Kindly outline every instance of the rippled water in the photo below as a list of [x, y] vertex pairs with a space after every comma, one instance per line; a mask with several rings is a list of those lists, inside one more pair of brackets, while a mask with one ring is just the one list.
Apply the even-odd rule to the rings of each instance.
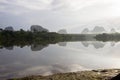
[[72, 72], [77, 71], [87, 70], [96, 69], [103, 69], [116, 68], [120, 68], [120, 42], [107, 42], [89, 41], [83, 41], [81, 42], [60, 42], [56, 44], [40, 45], [41, 44], [37, 45], [25, 46], [21, 48], [22, 47], [17, 46], [5, 47], [0, 49], [0, 80], [2, 79], [6, 79], [16, 77], [20, 77], [28, 75], [36, 75], [34, 74], [43, 75], [48, 75], [56, 73]]

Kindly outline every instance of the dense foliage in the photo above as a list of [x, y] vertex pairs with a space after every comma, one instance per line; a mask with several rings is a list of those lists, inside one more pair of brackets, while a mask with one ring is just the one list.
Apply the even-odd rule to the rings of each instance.
[[60, 34], [53, 32], [35, 32], [25, 31], [21, 29], [20, 31], [6, 31], [4, 30], [0, 32], [0, 45], [8, 46], [13, 45], [30, 45], [34, 43], [41, 44], [55, 43], [59, 42], [68, 41], [80, 40], [84, 40], [84, 35], [78, 35], [64, 34]]
[[105, 33], [101, 34], [96, 35], [96, 37], [95, 38], [100, 41], [120, 41], [120, 33], [116, 33], [110, 34]]

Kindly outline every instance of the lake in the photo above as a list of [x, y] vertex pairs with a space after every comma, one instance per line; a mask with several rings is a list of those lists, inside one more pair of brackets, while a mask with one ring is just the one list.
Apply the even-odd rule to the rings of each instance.
[[72, 72], [88, 70], [99, 69], [105, 69], [116, 68], [120, 68], [120, 46], [120, 42], [110, 42], [92, 41], [77, 41], [75, 42], [61, 42], [54, 44], [46, 44], [48, 45], [37, 44], [22, 46], [14, 46], [4, 47], [0, 47], [0, 80], [5, 79], [7, 79], [15, 77], [21, 77], [29, 75], [49, 75], [57, 73], [61, 73]]

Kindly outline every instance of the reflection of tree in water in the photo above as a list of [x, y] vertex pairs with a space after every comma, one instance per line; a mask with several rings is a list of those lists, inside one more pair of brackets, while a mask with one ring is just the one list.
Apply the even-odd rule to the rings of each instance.
[[4, 47], [8, 50], [13, 50], [15, 48], [13, 46]]
[[0, 49], [3, 49], [3, 46], [0, 46]]
[[83, 46], [87, 47], [91, 44], [92, 45], [97, 49], [102, 48], [105, 46], [105, 43], [101, 42], [96, 42], [92, 41], [94, 42], [89, 42], [89, 44], [86, 40], [86, 42], [82, 41], [84, 42], [80, 42], [84, 45]]
[[48, 44], [32, 44], [31, 46], [31, 50], [34, 51], [39, 51], [46, 47], [48, 47]]
[[61, 46], [67, 46], [67, 42], [59, 42], [58, 45]]

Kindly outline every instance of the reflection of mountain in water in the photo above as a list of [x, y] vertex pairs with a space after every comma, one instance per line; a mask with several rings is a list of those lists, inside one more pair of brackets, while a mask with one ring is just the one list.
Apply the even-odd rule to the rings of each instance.
[[102, 42], [97, 42], [93, 43], [95, 42], [90, 43], [97, 49], [102, 48], [106, 45]]
[[111, 33], [116, 33], [116, 31], [113, 27], [111, 30]]
[[39, 51], [46, 47], [48, 47], [48, 44], [45, 45], [41, 44], [35, 44], [31, 45], [31, 50], [34, 51]]
[[83, 45], [83, 46], [88, 47], [89, 45], [89, 43], [84, 41], [80, 43], [84, 44]]
[[89, 45], [93, 45], [96, 49], [103, 48], [105, 45], [105, 43], [101, 42], [88, 42], [90, 43], [86, 42], [80, 42], [84, 45], [82, 46], [88, 47]]
[[[89, 45], [93, 45], [95, 49], [96, 48], [97, 49], [102, 48], [106, 45], [105, 44], [104, 42], [94, 41], [81, 41], [82, 45], [85, 47], [89, 47]], [[67, 42], [59, 42], [58, 45], [61, 46], [67, 46]], [[117, 42], [111, 42], [111, 47], [114, 47], [116, 43]]]
[[116, 45], [114, 44], [117, 42], [111, 42], [111, 45], [112, 47]]
[[67, 42], [59, 42], [58, 45], [61, 46], [67, 46]]

